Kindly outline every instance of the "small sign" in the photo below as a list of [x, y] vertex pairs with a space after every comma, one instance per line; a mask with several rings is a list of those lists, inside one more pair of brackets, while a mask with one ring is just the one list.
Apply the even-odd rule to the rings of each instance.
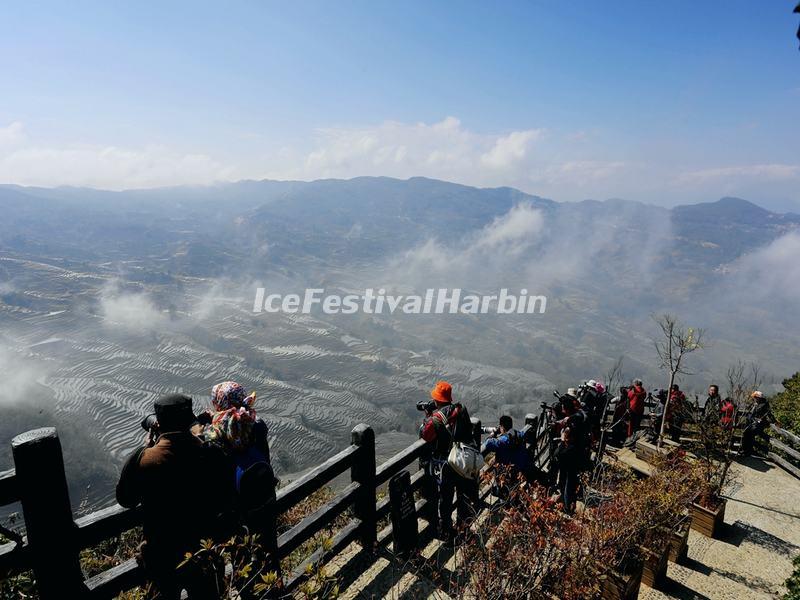
[[418, 526], [416, 509], [409, 471], [402, 471], [389, 480], [390, 517], [392, 525], [394, 553], [401, 556], [410, 554], [418, 547]]

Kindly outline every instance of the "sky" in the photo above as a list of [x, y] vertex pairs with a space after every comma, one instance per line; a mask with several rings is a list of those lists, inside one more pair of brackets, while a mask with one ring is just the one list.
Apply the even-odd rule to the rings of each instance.
[[508, 186], [560, 201], [623, 198], [668, 206], [737, 195], [774, 209], [800, 211], [800, 61], [794, 0], [656, 1], [651, 0], [484, 2], [118, 2], [5, 2], [0, 5], [0, 183], [49, 186], [67, 185], [119, 189], [249, 179], [349, 178], [362, 175], [425, 176], [485, 187]]

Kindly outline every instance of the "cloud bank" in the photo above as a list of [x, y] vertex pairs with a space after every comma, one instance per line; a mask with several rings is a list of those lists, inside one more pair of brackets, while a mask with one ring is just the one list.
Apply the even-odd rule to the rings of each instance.
[[68, 185], [118, 189], [186, 184], [204, 184], [241, 179], [294, 179], [349, 178], [366, 175], [404, 178], [423, 176], [482, 187], [508, 186], [559, 200], [603, 199], [619, 197], [668, 205], [716, 199], [725, 195], [736, 195], [763, 202], [772, 198], [783, 207], [800, 206], [800, 163], [787, 161], [726, 164], [710, 153], [706, 159], [685, 159], [688, 142], [669, 148], [648, 141], [646, 135], [633, 146], [620, 145], [620, 132], [562, 131], [544, 126], [483, 133], [465, 126], [457, 117], [448, 116], [432, 123], [387, 121], [375, 124], [324, 128], [293, 136], [292, 144], [281, 146], [281, 140], [258, 136], [245, 147], [219, 140], [209, 146], [215, 150], [184, 152], [162, 145], [130, 147], [83, 143], [56, 143], [31, 138], [20, 120], [0, 127], [0, 182], [47, 186]]

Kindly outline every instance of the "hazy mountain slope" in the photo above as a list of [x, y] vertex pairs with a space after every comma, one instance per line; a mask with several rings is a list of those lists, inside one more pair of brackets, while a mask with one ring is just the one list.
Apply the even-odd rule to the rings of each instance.
[[[204, 402], [212, 383], [234, 377], [259, 392], [259, 408], [271, 425], [277, 467], [284, 473], [303, 468], [346, 442], [348, 429], [361, 420], [395, 433], [380, 450], [386, 454], [415, 436], [416, 402], [437, 378], [448, 378], [477, 415], [492, 421], [504, 410], [520, 418], [559, 387], [590, 377], [601, 378], [618, 356], [625, 355], [627, 376], [642, 375], [651, 386], [663, 385], [652, 350], [652, 313], [670, 310], [694, 326], [707, 326], [714, 345], [692, 359], [695, 376], [683, 382], [690, 390], [720, 376], [734, 358], [758, 358], [777, 377], [797, 368], [800, 334], [792, 324], [800, 310], [800, 294], [779, 275], [795, 273], [800, 216], [774, 214], [744, 200], [728, 199], [670, 210], [622, 200], [557, 203], [507, 188], [479, 189], [427, 179], [360, 178], [347, 181], [286, 182], [250, 181], [212, 186], [111, 192], [70, 188], [47, 189], [0, 186], [0, 326], [3, 356], [37, 386], [36, 395], [51, 409], [41, 414], [93, 435], [116, 463], [142, 436], [137, 424], [157, 395], [180, 388]], [[423, 293], [426, 288], [457, 287], [476, 293], [496, 294], [501, 287], [547, 295], [547, 311], [543, 315], [252, 314], [256, 286], [272, 291], [301, 293], [306, 286], [353, 292], [382, 287], [393, 293]], [[98, 472], [91, 497], [99, 503], [109, 496], [110, 475]], [[16, 394], [0, 398], [14, 412], [20, 400]], [[24, 413], [34, 426], [38, 413]]]

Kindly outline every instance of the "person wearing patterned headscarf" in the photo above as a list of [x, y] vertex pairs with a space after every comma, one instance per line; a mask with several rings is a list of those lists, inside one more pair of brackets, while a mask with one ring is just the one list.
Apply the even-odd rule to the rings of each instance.
[[254, 431], [257, 420], [256, 412], [253, 406], [257, 397], [254, 392], [248, 395], [244, 387], [235, 381], [226, 381], [212, 386], [211, 399], [214, 410], [211, 415], [211, 424], [205, 429], [204, 434], [205, 439], [212, 443], [222, 446], [226, 450], [232, 452], [242, 451], [253, 445], [255, 441]]
[[211, 394], [213, 409], [210, 413], [210, 424], [206, 425], [200, 434], [203, 439], [212, 445], [220, 447], [229, 457], [234, 464], [235, 476], [234, 485], [238, 494], [240, 508], [244, 511], [258, 508], [274, 497], [274, 488], [277, 482], [270, 464], [269, 450], [267, 439], [268, 430], [265, 422], [257, 417], [255, 407], [256, 393], [249, 394], [241, 384], [233, 381], [225, 381], [213, 386]]

